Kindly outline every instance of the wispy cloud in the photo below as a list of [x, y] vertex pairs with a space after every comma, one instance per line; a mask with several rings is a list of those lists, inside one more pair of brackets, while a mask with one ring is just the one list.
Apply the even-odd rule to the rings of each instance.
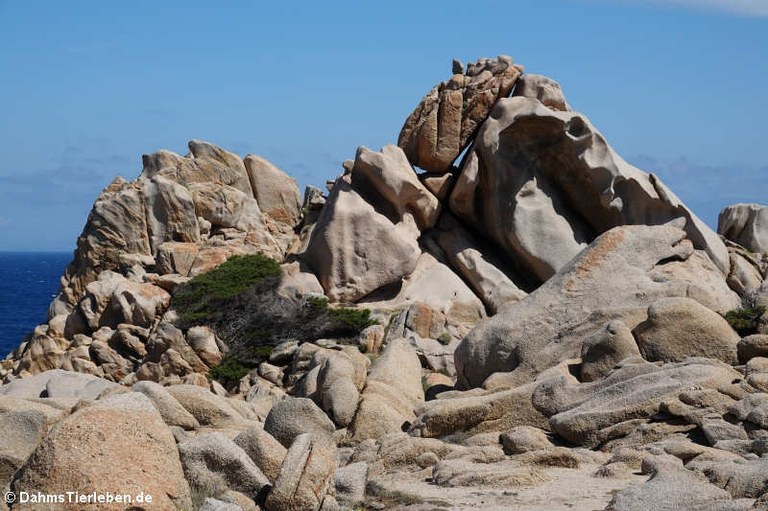
[[[698, 10], [715, 11], [745, 16], [768, 17], [768, 0], [619, 0], [625, 3], [644, 4], [653, 4], [663, 6], [679, 6]], [[603, 0], [603, 3], [608, 3], [607, 0]]]
[[11, 223], [9, 219], [4, 217], [0, 217], [0, 228], [10, 225], [10, 223]]

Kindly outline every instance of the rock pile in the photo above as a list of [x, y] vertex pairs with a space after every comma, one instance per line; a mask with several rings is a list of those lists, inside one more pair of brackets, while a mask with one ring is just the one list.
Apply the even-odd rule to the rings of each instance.
[[[11, 491], [146, 492], [157, 498], [151, 509], [240, 510], [432, 509], [438, 507], [548, 508], [553, 506], [616, 510], [667, 509], [768, 509], [768, 224], [765, 205], [734, 205], [721, 213], [718, 234], [701, 221], [655, 176], [625, 163], [584, 115], [571, 109], [558, 82], [540, 75], [528, 75], [507, 56], [453, 65], [453, 76], [430, 91], [406, 121], [397, 144], [375, 151], [361, 146], [326, 194], [309, 186], [302, 202], [294, 180], [259, 156], [240, 157], [207, 143], [192, 140], [188, 157], [164, 151], [144, 156], [142, 173], [135, 181], [115, 180], [96, 200], [48, 317], [0, 366], [0, 485]], [[182, 288], [235, 255], [259, 253], [277, 261], [272, 310], [244, 310], [252, 301], [229, 301], [228, 319], [296, 310], [296, 322], [327, 313], [348, 326], [346, 335], [275, 339], [268, 324], [250, 332], [247, 353], [227, 344], [221, 322], [190, 321], [179, 313]]]

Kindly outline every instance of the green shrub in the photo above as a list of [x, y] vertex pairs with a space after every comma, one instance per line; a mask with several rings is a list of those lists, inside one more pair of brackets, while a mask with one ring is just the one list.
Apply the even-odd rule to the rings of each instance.
[[217, 367], [211, 370], [210, 376], [223, 382], [234, 382], [269, 356], [274, 346], [286, 340], [305, 342], [325, 338], [344, 340], [354, 338], [363, 329], [375, 323], [368, 310], [342, 307], [331, 307], [325, 297], [309, 296], [302, 300], [288, 298], [277, 293], [280, 280], [280, 263], [263, 255], [234, 256], [208, 273], [196, 276], [175, 293], [171, 306], [178, 314], [177, 326], [185, 330], [193, 326], [203, 325], [212, 328], [230, 349], [228, 357]]
[[251, 352], [253, 356], [261, 358], [268, 359], [271, 354], [273, 350], [273, 346], [269, 345], [263, 345], [252, 348]]
[[223, 263], [209, 272], [198, 275], [178, 289], [173, 298], [173, 305], [179, 315], [179, 326], [186, 327], [213, 322], [221, 316], [222, 308], [226, 303], [254, 288], [277, 280], [280, 273], [280, 266], [277, 261], [261, 254], [232, 256]]
[[370, 326], [377, 324], [377, 322], [370, 317], [370, 311], [366, 309], [340, 308], [329, 308], [328, 313], [331, 320], [340, 323], [356, 333]]
[[235, 355], [227, 354], [218, 365], [209, 370], [209, 376], [213, 379], [230, 383], [237, 382], [249, 373], [250, 368], [243, 364]]
[[759, 320], [766, 310], [766, 306], [757, 306], [753, 307], [732, 310], [726, 313], [725, 318], [732, 327], [742, 336], [751, 335], [757, 333]]

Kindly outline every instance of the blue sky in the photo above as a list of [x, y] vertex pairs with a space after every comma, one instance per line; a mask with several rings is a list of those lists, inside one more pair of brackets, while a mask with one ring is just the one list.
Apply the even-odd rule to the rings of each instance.
[[620, 154], [645, 170], [654, 171], [710, 225], [723, 205], [745, 201], [768, 202], [768, 98], [768, 0], [527, 0], [496, 2], [345, 2], [47, 1], [0, 0], [0, 250], [72, 250], [95, 196], [118, 174], [131, 179], [141, 171], [141, 154], [164, 148], [185, 153], [187, 140], [199, 137], [243, 155], [252, 152], [266, 157], [305, 184], [320, 184], [338, 174], [342, 160], [352, 157], [360, 144], [375, 148], [395, 142], [403, 121], [430, 87], [449, 76], [453, 57], [466, 61], [508, 53], [528, 71], [547, 74], [561, 83], [572, 106], [587, 115]]

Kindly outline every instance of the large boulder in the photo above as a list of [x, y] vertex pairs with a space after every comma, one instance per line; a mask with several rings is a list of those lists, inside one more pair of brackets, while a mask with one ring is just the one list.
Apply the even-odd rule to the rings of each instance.
[[337, 469], [335, 474], [334, 483], [336, 498], [340, 505], [354, 509], [364, 503], [369, 469], [368, 463], [362, 462], [356, 462]]
[[288, 450], [275, 483], [267, 498], [264, 506], [267, 511], [284, 511], [319, 510], [323, 504], [328, 495], [333, 493], [333, 478], [336, 468], [336, 463], [335, 449], [325, 439], [316, 437], [309, 433], [305, 433], [297, 436]]
[[103, 390], [116, 387], [115, 383], [94, 376], [56, 369], [13, 381], [0, 386], [0, 395], [8, 396], [23, 399], [31, 399], [45, 397], [72, 398], [86, 400], [95, 400]]
[[3, 395], [0, 399], [0, 429], [4, 432], [0, 439], [0, 486], [8, 482], [13, 474], [33, 452], [45, 437], [52, 426], [68, 414], [67, 412], [40, 402], [28, 401]]
[[377, 152], [360, 146], [349, 173], [337, 178], [327, 202], [313, 228], [303, 257], [317, 275], [327, 295], [334, 301], [355, 301], [380, 288], [398, 282], [414, 270], [421, 251], [417, 241], [422, 231], [433, 227], [441, 209], [436, 197], [429, 192], [419, 180], [400, 149], [390, 145]]
[[311, 399], [287, 397], [274, 405], [264, 423], [264, 430], [275, 438], [285, 447], [289, 447], [299, 435], [306, 433], [312, 433], [314, 437], [330, 439], [335, 431], [335, 427], [333, 423], [328, 417]]
[[316, 273], [327, 295], [334, 301], [354, 301], [381, 287], [398, 281], [415, 269], [420, 250], [412, 229], [406, 224], [395, 225], [385, 216], [379, 213], [356, 192], [345, 178], [340, 178], [334, 185], [326, 206], [323, 210], [313, 231], [304, 257]]
[[688, 357], [696, 356], [714, 358], [733, 365], [738, 364], [737, 347], [740, 337], [722, 316], [691, 299], [682, 297], [660, 299], [648, 308], [648, 319], [636, 327], [634, 331], [640, 351], [645, 359], [652, 361], [679, 362]]
[[[86, 285], [97, 278], [102, 270], [120, 268], [123, 260], [132, 254], [144, 257], [151, 257], [151, 251], [143, 197], [139, 183], [131, 183], [121, 178], [116, 178], [110, 185], [106, 187], [95, 201], [83, 231], [78, 239], [74, 259], [67, 268], [62, 279], [62, 289], [57, 300], [71, 308], [84, 293]], [[57, 309], [53, 304], [52, 309]]]
[[132, 390], [145, 395], [149, 398], [167, 425], [172, 426], [176, 426], [188, 430], [196, 429], [200, 425], [196, 418], [182, 406], [177, 399], [172, 396], [165, 387], [154, 382], [148, 381], [141, 381], [133, 385]]
[[685, 468], [679, 459], [669, 455], [661, 455], [646, 459], [643, 463], [643, 471], [651, 476], [646, 482], [628, 487], [618, 492], [613, 498], [605, 511], [639, 511], [649, 509], [661, 511], [676, 511], [681, 509], [702, 510], [732, 509], [727, 507], [731, 497], [727, 492], [709, 483], [703, 476]]
[[[370, 305], [393, 309], [404, 309], [416, 304], [422, 304], [444, 317], [446, 326], [454, 327], [458, 337], [464, 336], [480, 319], [487, 317], [484, 304], [461, 277], [448, 266], [429, 253], [425, 252], [419, 256], [415, 270], [403, 280], [401, 288], [395, 297], [383, 302], [374, 302]], [[387, 338], [396, 338], [406, 335], [402, 325], [391, 325], [388, 331]]]
[[521, 287], [521, 279], [503, 260], [489, 243], [485, 243], [459, 224], [455, 218], [445, 213], [441, 218], [433, 237], [452, 267], [468, 282], [474, 292], [481, 300], [490, 314], [496, 314], [503, 304], [518, 302], [528, 295]]
[[161, 175], [179, 183], [187, 184], [200, 183], [209, 183], [228, 186], [239, 190], [248, 195], [253, 196], [251, 185], [242, 159], [236, 155], [207, 142], [196, 140], [188, 141], [189, 156], [183, 157], [168, 151], [161, 151], [142, 157], [143, 165], [141, 177], [150, 178], [156, 175]]
[[393, 211], [386, 214], [395, 220], [402, 220], [407, 214], [413, 217], [418, 228], [423, 231], [434, 226], [441, 209], [438, 199], [420, 182], [401, 149], [393, 144], [382, 147], [381, 152], [376, 152], [364, 147], [358, 148], [354, 164], [351, 171], [352, 185], [379, 210], [393, 209]]
[[226, 488], [244, 493], [252, 498], [256, 497], [261, 491], [267, 488], [270, 482], [245, 451], [222, 433], [214, 432], [200, 434], [181, 442], [178, 447], [185, 474], [193, 489], [222, 489]]
[[[554, 276], [521, 302], [507, 306], [496, 316], [479, 322], [457, 348], [455, 358], [459, 386], [478, 387], [492, 374], [498, 372], [511, 372], [509, 383], [520, 384], [529, 381], [537, 374], [567, 359], [579, 357], [585, 341], [612, 320], [620, 319], [632, 329], [645, 319], [647, 307], [660, 298], [678, 296], [689, 296], [693, 287], [684, 274], [681, 280], [676, 279], [677, 271], [658, 279], [658, 268], [690, 259], [694, 251], [683, 230], [671, 225], [661, 226], [619, 226], [602, 235]], [[734, 304], [738, 304], [738, 296], [727, 290]]]
[[768, 457], [750, 460], [738, 459], [732, 461], [716, 460], [708, 460], [703, 456], [699, 459], [694, 459], [687, 467], [706, 476], [712, 484], [724, 489], [735, 498], [757, 498], [768, 491]]
[[[16, 492], [33, 490], [45, 494], [61, 494], [74, 491], [84, 494], [105, 494], [109, 492], [133, 495], [143, 494], [152, 496], [152, 507], [159, 509], [190, 509], [192, 505], [189, 486], [184, 476], [174, 437], [149, 399], [141, 394], [131, 392], [115, 395], [79, 410], [56, 425], [15, 475], [11, 488]], [[50, 509], [50, 504], [25, 504], [25, 509], [42, 511]], [[80, 505], [71, 502], [60, 508], [70, 510], [81, 509]]]
[[317, 382], [316, 399], [334, 422], [341, 427], [345, 427], [349, 425], [354, 417], [363, 383], [367, 366], [371, 362], [365, 357], [355, 357], [366, 362], [356, 365], [351, 356], [344, 352], [328, 350], [329, 352], [319, 367]]
[[533, 404], [538, 410], [550, 417], [550, 426], [560, 436], [573, 443], [593, 447], [613, 438], [626, 435], [634, 428], [621, 428], [616, 426], [623, 423], [631, 425], [633, 421], [649, 419], [659, 412], [663, 401], [675, 398], [684, 391], [692, 389], [717, 389], [741, 378], [740, 374], [725, 364], [708, 359], [693, 359], [683, 363], [666, 365], [662, 367], [647, 363], [625, 365], [598, 381], [569, 386], [564, 378], [545, 381], [534, 391]]
[[244, 157], [244, 162], [254, 193], [255, 197], [262, 212], [276, 221], [293, 227], [298, 224], [301, 216], [301, 200], [296, 181], [265, 159], [251, 154]]
[[197, 219], [193, 197], [183, 184], [158, 174], [141, 182], [147, 213], [147, 225], [150, 244], [153, 253], [157, 253], [160, 245], [169, 240], [185, 243], [198, 243], [200, 239], [200, 229]]
[[501, 56], [495, 59], [482, 59], [469, 65], [466, 70], [454, 68], [454, 74], [450, 79], [435, 86], [423, 99], [406, 121], [399, 135], [398, 145], [403, 148], [411, 163], [431, 172], [444, 173], [467, 145], [478, 127], [485, 121], [495, 103], [501, 98], [508, 96], [522, 71], [522, 67], [514, 64], [509, 56]]
[[183, 384], [166, 387], [169, 393], [185, 410], [191, 414], [200, 425], [216, 427], [224, 427], [236, 425], [244, 422], [244, 418], [234, 406], [234, 402], [214, 394], [207, 389], [196, 385]]
[[170, 304], [171, 296], [166, 290], [152, 284], [134, 282], [117, 273], [110, 271], [104, 271], [99, 276], [97, 280], [86, 285], [86, 295], [77, 306], [87, 320], [91, 329], [95, 331], [105, 326], [115, 329], [119, 324], [129, 324], [145, 328], [153, 326], [155, 322], [165, 311]]
[[388, 433], [401, 432], [416, 417], [414, 411], [418, 405], [424, 401], [424, 392], [421, 383], [421, 364], [416, 353], [404, 339], [396, 339], [391, 341], [372, 365], [353, 421], [349, 428], [355, 441], [381, 437]]
[[549, 427], [547, 417], [534, 407], [532, 397], [539, 383], [533, 382], [513, 389], [479, 394], [473, 391], [465, 393], [459, 392], [425, 403], [417, 409], [417, 417], [412, 423], [409, 429], [411, 435], [422, 437], [442, 437], [460, 432], [464, 435], [471, 436], [478, 434], [495, 433], [497, 439], [499, 434], [517, 426], [535, 426], [543, 429]]
[[[272, 257], [281, 257], [282, 249], [269, 231], [267, 224], [256, 201], [251, 195], [230, 186], [207, 183], [196, 183], [189, 186], [194, 201], [197, 214], [218, 230], [213, 233], [223, 235], [225, 239], [228, 235], [235, 239], [241, 239], [244, 246], [253, 247], [250, 251], [256, 251]], [[237, 235], [228, 234], [227, 229], [232, 229]], [[240, 251], [249, 252], [245, 247]]]
[[755, 204], [736, 204], [727, 207], [720, 212], [718, 220], [718, 232], [727, 239], [736, 243], [753, 252], [768, 253], [768, 206]]
[[607, 375], [622, 361], [628, 358], [640, 356], [640, 352], [632, 333], [622, 320], [614, 320], [607, 324], [605, 328], [599, 331], [585, 342], [582, 347], [580, 377], [582, 381], [595, 381]]
[[535, 99], [542, 103], [545, 106], [553, 110], [566, 111], [571, 110], [567, 103], [559, 83], [552, 79], [543, 75], [527, 73], [521, 76], [518, 80], [513, 93], [514, 98], [520, 96]]
[[548, 279], [598, 236], [615, 226], [624, 224], [657, 225], [678, 218], [686, 218], [685, 231], [696, 248], [704, 250], [724, 274], [730, 265], [726, 248], [718, 236], [689, 210], [656, 176], [647, 174], [628, 164], [612, 150], [600, 133], [581, 114], [550, 109], [537, 99], [519, 96], [500, 100], [479, 131], [474, 144], [465, 159], [450, 199], [451, 211], [498, 243], [522, 272], [530, 272], [540, 283]]
[[280, 467], [285, 457], [287, 451], [285, 447], [281, 444], [271, 435], [259, 427], [254, 427], [246, 430], [239, 434], [234, 440], [235, 444], [242, 448], [268, 478], [273, 483], [279, 475]]

